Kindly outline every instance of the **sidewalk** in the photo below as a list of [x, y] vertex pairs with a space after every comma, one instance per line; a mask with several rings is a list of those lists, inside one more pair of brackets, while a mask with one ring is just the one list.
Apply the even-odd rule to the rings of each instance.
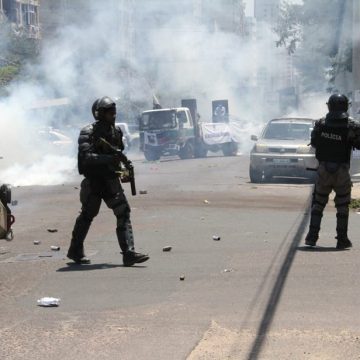
[[351, 194], [351, 198], [354, 199], [360, 199], [360, 184], [358, 177], [355, 181], [353, 178], [353, 185]]

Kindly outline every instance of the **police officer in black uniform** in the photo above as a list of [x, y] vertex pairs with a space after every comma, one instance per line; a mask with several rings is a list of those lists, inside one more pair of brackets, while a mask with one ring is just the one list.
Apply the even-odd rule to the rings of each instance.
[[123, 150], [122, 133], [120, 128], [115, 126], [116, 110], [116, 103], [110, 98], [106, 96], [95, 101], [92, 107], [92, 112], [96, 122], [85, 127], [81, 130], [78, 142], [78, 165], [79, 173], [84, 175], [85, 179], [81, 182], [80, 199], [82, 208], [74, 227], [70, 247], [67, 254], [68, 258], [79, 264], [89, 264], [90, 260], [85, 256], [83, 243], [90, 227], [93, 218], [98, 214], [102, 200], [112, 209], [117, 219], [116, 233], [123, 256], [123, 262], [125, 266], [130, 266], [147, 261], [150, 256], [135, 252], [133, 233], [130, 218], [130, 207], [124, 194], [117, 171], [121, 161], [125, 166], [130, 166], [131, 162], [121, 153], [114, 154], [103, 147], [99, 138], [103, 138], [115, 148]]
[[350, 248], [352, 244], [348, 237], [349, 204], [351, 199], [351, 189], [352, 185], [350, 173], [349, 174], [351, 153], [353, 148], [360, 149], [360, 125], [348, 116], [349, 100], [345, 95], [339, 94], [332, 94], [327, 103], [329, 111], [326, 117], [317, 121], [311, 134], [311, 144], [316, 150], [316, 157], [319, 162], [311, 211], [311, 219], [308, 233], [305, 240], [305, 244], [311, 246], [315, 246], [319, 236], [320, 227], [324, 209], [328, 201], [329, 195], [333, 189], [336, 195], [334, 200], [337, 212], [337, 224], [336, 228], [337, 234], [337, 249], [343, 249]]

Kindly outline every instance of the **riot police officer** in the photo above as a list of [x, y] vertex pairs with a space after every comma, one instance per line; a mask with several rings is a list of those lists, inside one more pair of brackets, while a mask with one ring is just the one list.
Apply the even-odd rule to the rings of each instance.
[[137, 263], [141, 263], [149, 259], [148, 255], [135, 252], [133, 233], [130, 218], [130, 207], [124, 194], [117, 171], [120, 161], [127, 167], [132, 164], [121, 152], [116, 154], [107, 152], [101, 145], [100, 138], [104, 139], [114, 147], [120, 150], [124, 149], [121, 129], [115, 126], [116, 110], [116, 103], [110, 98], [106, 96], [95, 101], [92, 107], [92, 112], [96, 122], [85, 127], [81, 130], [78, 141], [78, 171], [85, 177], [81, 183], [80, 198], [82, 209], [76, 220], [67, 257], [79, 264], [89, 264], [90, 260], [84, 254], [84, 241], [94, 217], [98, 214], [102, 199], [110, 209], [112, 209], [117, 220], [116, 234], [123, 256], [123, 262], [125, 266], [131, 266]]
[[311, 246], [315, 246], [319, 236], [320, 227], [324, 209], [328, 201], [329, 195], [333, 189], [336, 195], [334, 201], [335, 201], [337, 222], [336, 229], [337, 249], [343, 249], [350, 248], [352, 244], [348, 237], [349, 204], [351, 199], [351, 189], [352, 185], [350, 173], [349, 174], [351, 153], [353, 148], [360, 149], [360, 125], [350, 118], [348, 114], [349, 102], [348, 98], [344, 95], [340, 94], [334, 94], [329, 97], [327, 104], [329, 112], [327, 113], [326, 117], [317, 121], [311, 134], [311, 144], [316, 150], [316, 157], [319, 162], [313, 197], [309, 230], [305, 240], [305, 244]]

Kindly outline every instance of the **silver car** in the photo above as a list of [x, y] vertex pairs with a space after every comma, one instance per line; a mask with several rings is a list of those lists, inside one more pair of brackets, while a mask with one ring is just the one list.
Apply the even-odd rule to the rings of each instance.
[[249, 173], [251, 182], [256, 183], [263, 181], [269, 181], [273, 176], [288, 177], [300, 177], [313, 178], [317, 172], [306, 170], [309, 168], [314, 169], [318, 167], [318, 162], [315, 157], [315, 149], [310, 146], [310, 135], [314, 125], [315, 120], [307, 118], [280, 118], [271, 120], [267, 123], [259, 138], [254, 135], [250, 136], [252, 140], [256, 141], [250, 153], [250, 166]]

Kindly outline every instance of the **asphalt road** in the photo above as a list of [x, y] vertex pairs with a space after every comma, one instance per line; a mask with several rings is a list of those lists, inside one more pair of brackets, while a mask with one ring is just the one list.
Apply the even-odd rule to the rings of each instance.
[[[13, 209], [16, 219], [14, 241], [0, 240], [0, 359], [152, 359], [156, 360], [183, 359], [360, 359], [359, 297], [359, 245], [348, 251], [335, 251], [335, 213], [331, 203], [325, 214], [319, 249], [309, 250], [303, 246], [308, 219], [308, 208], [312, 185], [305, 182], [280, 180], [271, 184], [250, 184], [248, 177], [248, 156], [187, 160], [172, 159], [154, 163], [135, 161], [138, 191], [145, 189], [148, 193], [131, 197], [129, 187], [125, 185], [131, 207], [137, 251], [149, 252], [151, 259], [141, 266], [123, 267], [115, 234], [115, 218], [104, 204], [86, 239], [86, 250], [92, 261], [88, 266], [69, 265], [65, 256], [75, 218], [79, 212], [78, 187], [81, 179], [74, 175], [70, 182], [61, 186], [41, 187], [20, 187], [13, 189], [13, 198], [19, 202]], [[51, 308], [37, 307], [37, 300], [44, 296], [61, 298], [60, 306]], [[356, 214], [352, 212], [350, 233], [354, 241], [360, 227]], [[60, 245], [60, 251], [50, 251], [50, 245]], [[172, 246], [171, 252], [162, 252], [163, 246]], [[221, 236], [219, 241], [213, 241], [213, 235]], [[46, 229], [58, 229], [51, 233]]]

